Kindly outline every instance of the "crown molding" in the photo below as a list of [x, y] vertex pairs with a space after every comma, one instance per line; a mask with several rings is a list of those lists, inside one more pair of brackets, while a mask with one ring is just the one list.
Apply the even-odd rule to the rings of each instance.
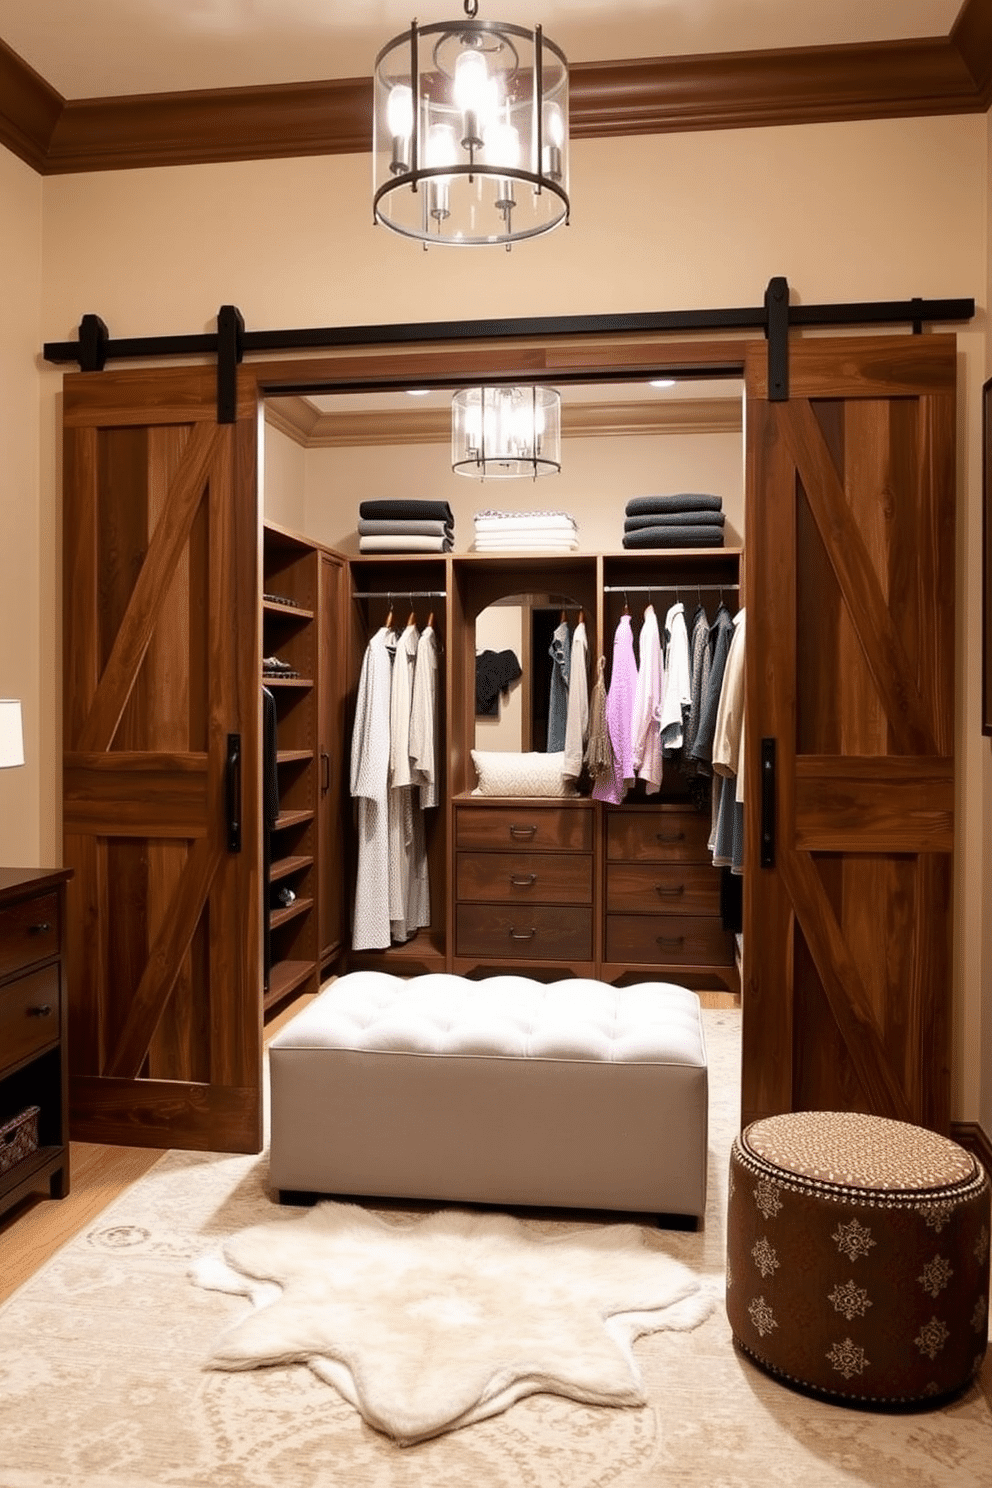
[[[305, 396], [268, 397], [265, 404], [265, 422], [305, 449], [451, 443], [451, 410], [440, 408], [390, 412], [368, 410], [335, 413], [321, 412]], [[743, 425], [741, 399], [732, 397], [700, 399], [652, 400], [641, 402], [623, 400], [561, 404], [562, 437], [616, 437], [640, 435], [741, 433]]]
[[[627, 135], [987, 111], [992, 103], [992, 0], [966, 0], [950, 36], [881, 43], [583, 63], [570, 68], [570, 132], [576, 140]], [[255, 87], [66, 100], [0, 40], [0, 142], [44, 175], [183, 164], [364, 152], [371, 149], [371, 86], [368, 78]]]

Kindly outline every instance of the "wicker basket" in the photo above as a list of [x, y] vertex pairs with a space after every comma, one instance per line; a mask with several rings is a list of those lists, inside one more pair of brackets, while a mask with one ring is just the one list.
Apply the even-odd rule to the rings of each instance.
[[38, 1127], [38, 1118], [40, 1110], [39, 1106], [29, 1106], [0, 1126], [0, 1174], [5, 1173], [37, 1150], [39, 1144]]

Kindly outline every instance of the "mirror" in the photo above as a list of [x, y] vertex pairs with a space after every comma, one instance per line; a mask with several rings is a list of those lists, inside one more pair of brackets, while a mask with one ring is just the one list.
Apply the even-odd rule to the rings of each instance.
[[542, 592], [513, 594], [489, 605], [476, 617], [476, 694], [475, 749], [522, 752], [547, 751], [553, 663], [550, 652], [555, 632], [565, 616], [570, 650], [572, 632], [582, 613], [581, 606], [569, 596]]

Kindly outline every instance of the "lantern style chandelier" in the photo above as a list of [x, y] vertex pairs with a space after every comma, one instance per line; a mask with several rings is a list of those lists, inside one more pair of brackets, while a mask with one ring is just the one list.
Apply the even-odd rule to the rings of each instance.
[[478, 0], [464, 0], [464, 20], [417, 25], [388, 42], [377, 55], [374, 73], [373, 178], [373, 218], [401, 234], [427, 244], [470, 245], [506, 244], [543, 234], [568, 219], [568, 72], [565, 54], [537, 28], [533, 31], [512, 24], [477, 20]]
[[462, 389], [452, 399], [452, 467], [455, 473], [478, 478], [536, 477], [560, 472], [561, 466], [561, 438], [560, 395], [555, 389], [537, 386], [493, 386]]

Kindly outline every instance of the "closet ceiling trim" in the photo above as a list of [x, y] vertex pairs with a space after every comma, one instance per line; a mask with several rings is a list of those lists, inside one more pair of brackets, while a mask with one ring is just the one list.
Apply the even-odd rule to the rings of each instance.
[[[304, 449], [426, 444], [441, 445], [451, 442], [451, 416], [450, 409], [331, 412], [319, 410], [302, 395], [266, 401], [266, 422]], [[681, 399], [671, 402], [602, 401], [561, 404], [561, 432], [570, 438], [705, 433], [740, 433], [743, 427], [742, 398], [729, 396], [700, 399]]]
[[[967, 0], [949, 36], [887, 42], [580, 63], [570, 67], [570, 132], [575, 139], [806, 123], [986, 112], [992, 103], [992, 0]], [[242, 160], [366, 152], [371, 149], [371, 81], [367, 78], [67, 100], [0, 40], [0, 141], [42, 175]]]

